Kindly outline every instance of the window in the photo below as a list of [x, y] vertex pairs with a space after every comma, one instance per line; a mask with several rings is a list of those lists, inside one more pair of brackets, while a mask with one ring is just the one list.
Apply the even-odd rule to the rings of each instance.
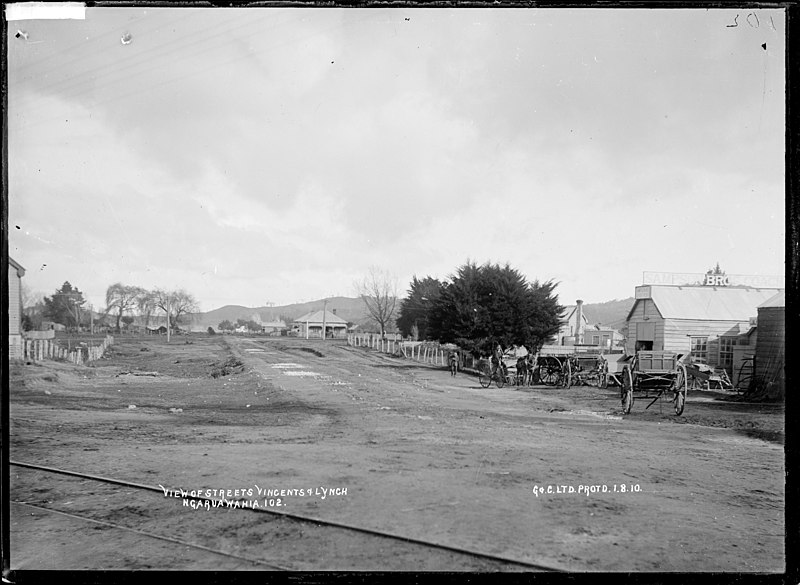
[[733, 363], [733, 349], [735, 338], [731, 337], [720, 337], [719, 356], [719, 365], [730, 367]]
[[595, 346], [600, 344], [600, 336], [598, 335], [592, 335], [592, 345], [596, 345]]
[[706, 364], [708, 357], [708, 351], [707, 347], [708, 337], [691, 337], [691, 352], [693, 360], [701, 361]]

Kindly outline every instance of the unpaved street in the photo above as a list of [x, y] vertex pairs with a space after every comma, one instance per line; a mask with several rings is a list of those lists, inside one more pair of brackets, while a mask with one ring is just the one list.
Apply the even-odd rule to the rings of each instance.
[[[12, 569], [116, 569], [147, 568], [232, 569], [277, 567], [298, 570], [533, 570], [533, 566], [571, 571], [784, 571], [784, 495], [783, 410], [779, 407], [730, 404], [703, 393], [688, 396], [685, 415], [677, 419], [668, 403], [645, 410], [646, 401], [637, 401], [630, 416], [620, 416], [616, 389], [532, 387], [481, 388], [474, 376], [462, 373], [453, 378], [444, 370], [332, 342], [296, 339], [198, 336], [184, 340], [119, 339], [108, 358], [87, 371], [62, 364], [16, 366], [11, 373], [11, 459], [104, 476], [172, 490], [250, 490], [271, 509], [529, 563], [529, 568], [362, 535], [348, 535], [311, 524], [303, 526], [247, 510], [193, 509], [177, 498], [12, 466], [12, 501], [30, 503], [12, 505]], [[154, 544], [147, 536], [38, 509], [52, 509], [237, 555], [217, 558], [191, 547]]]

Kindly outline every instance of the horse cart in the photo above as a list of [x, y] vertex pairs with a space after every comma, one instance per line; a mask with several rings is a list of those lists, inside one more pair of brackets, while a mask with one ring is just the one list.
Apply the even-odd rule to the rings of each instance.
[[608, 361], [602, 354], [588, 352], [584, 353], [578, 353], [570, 357], [570, 364], [569, 364], [571, 380], [571, 385], [586, 385], [604, 388], [608, 387]]
[[541, 384], [559, 387], [569, 387], [571, 384], [571, 356], [568, 354], [544, 354], [540, 353], [536, 358], [536, 360], [532, 375], [532, 380], [533, 384]]
[[640, 351], [630, 357], [621, 374], [621, 401], [624, 414], [629, 414], [634, 402], [634, 393], [643, 393], [645, 398], [654, 397], [646, 409], [666, 394], [671, 395], [676, 415], [683, 414], [688, 384], [688, 378], [686, 366], [680, 361], [680, 357], [676, 352], [662, 351]]
[[576, 385], [589, 385], [604, 388], [608, 386], [608, 362], [601, 353], [589, 351], [573, 351], [569, 353], [540, 353], [537, 357], [533, 371], [532, 382], [547, 385], [569, 388]]

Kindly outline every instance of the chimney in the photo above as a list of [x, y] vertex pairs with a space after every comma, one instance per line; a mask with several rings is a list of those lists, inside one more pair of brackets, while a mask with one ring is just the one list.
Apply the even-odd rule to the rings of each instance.
[[582, 319], [583, 321], [583, 315], [582, 308], [583, 300], [576, 300], [576, 313], [575, 344], [583, 344], [584, 340], [583, 339], [584, 333]]

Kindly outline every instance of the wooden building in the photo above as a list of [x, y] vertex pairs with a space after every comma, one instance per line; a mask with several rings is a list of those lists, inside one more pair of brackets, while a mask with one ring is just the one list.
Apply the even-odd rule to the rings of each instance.
[[322, 338], [322, 330], [324, 325], [326, 333], [326, 338], [346, 339], [347, 335], [347, 322], [333, 312], [325, 310], [308, 313], [294, 320], [292, 330], [296, 336], [308, 338]]
[[757, 324], [758, 336], [755, 349], [755, 361], [754, 382], [757, 387], [763, 387], [770, 396], [785, 396], [785, 292], [780, 292], [758, 306], [758, 315]]
[[22, 300], [21, 279], [25, 273], [25, 269], [10, 257], [8, 257], [8, 309], [9, 327], [8, 331], [9, 339], [9, 358], [17, 358], [22, 357]]
[[588, 325], [588, 320], [583, 311], [583, 300], [577, 300], [576, 305], [566, 306], [560, 315], [559, 326], [559, 330], [551, 343], [557, 345], [569, 345], [582, 344], [585, 330]]
[[777, 289], [763, 289], [740, 286], [717, 286], [695, 285], [684, 286], [662, 285], [644, 285], [636, 287], [635, 302], [627, 317], [628, 332], [626, 350], [630, 352], [641, 350], [666, 350], [681, 353], [692, 352], [692, 359], [714, 366], [722, 365], [730, 369], [733, 359], [733, 348], [739, 336], [750, 329], [751, 318], [757, 316], [758, 306], [777, 294]]

